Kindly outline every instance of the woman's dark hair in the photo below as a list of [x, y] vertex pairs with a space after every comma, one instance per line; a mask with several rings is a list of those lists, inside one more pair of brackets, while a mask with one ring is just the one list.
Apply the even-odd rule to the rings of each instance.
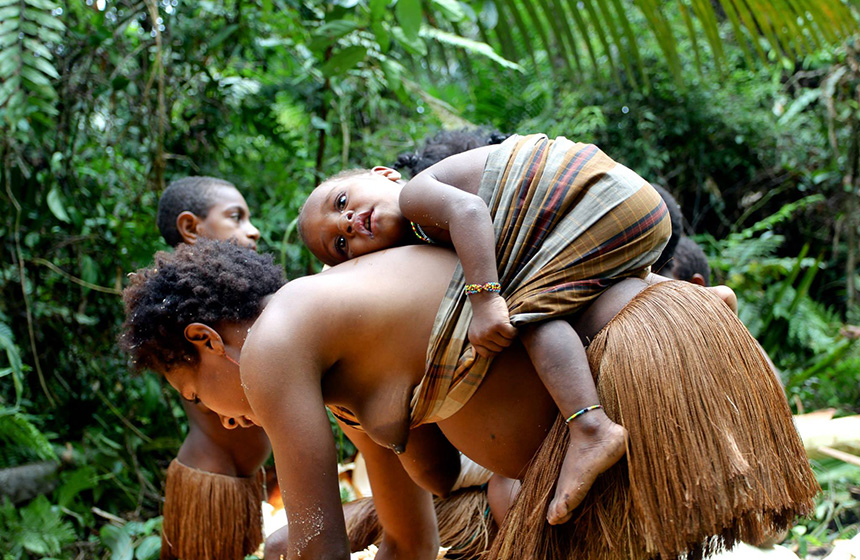
[[509, 135], [500, 132], [488, 127], [477, 127], [475, 128], [464, 128], [446, 131], [441, 131], [425, 141], [424, 145], [420, 151], [406, 153], [399, 156], [393, 167], [406, 172], [413, 177], [425, 169], [447, 157], [473, 149], [503, 142]]
[[223, 321], [238, 322], [256, 318], [260, 312], [261, 299], [277, 291], [285, 282], [283, 271], [275, 265], [270, 255], [261, 255], [230, 242], [199, 239], [195, 245], [180, 244], [174, 253], [156, 252], [153, 266], [141, 269], [130, 275], [130, 284], [124, 289], [125, 319], [119, 341], [121, 348], [129, 354], [135, 369], [152, 369], [163, 374], [178, 363], [196, 365], [199, 358], [196, 348], [185, 339], [184, 330], [187, 325], [196, 322], [214, 326]]

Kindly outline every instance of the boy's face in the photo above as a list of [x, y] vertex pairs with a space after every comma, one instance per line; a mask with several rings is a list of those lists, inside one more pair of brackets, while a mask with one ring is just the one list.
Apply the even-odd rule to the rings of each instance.
[[388, 168], [378, 167], [367, 173], [325, 183], [313, 191], [304, 205], [302, 225], [304, 238], [310, 251], [324, 263], [332, 266], [361, 255], [403, 244], [408, 237], [410, 226], [400, 211], [399, 196], [401, 189], [400, 174]]
[[200, 220], [197, 224], [196, 232], [198, 236], [221, 241], [235, 240], [238, 245], [256, 250], [257, 245], [260, 235], [259, 230], [250, 222], [250, 213], [246, 201], [236, 188], [220, 186], [215, 189], [212, 198], [214, 202], [205, 219]]

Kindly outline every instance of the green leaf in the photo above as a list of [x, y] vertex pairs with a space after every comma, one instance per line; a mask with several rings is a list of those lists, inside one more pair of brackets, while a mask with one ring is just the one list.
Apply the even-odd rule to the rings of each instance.
[[358, 28], [358, 25], [355, 21], [343, 19], [339, 19], [325, 23], [314, 31], [314, 35], [328, 38], [332, 41], [344, 36]]
[[390, 0], [370, 0], [369, 6], [370, 10], [371, 19], [375, 21], [380, 20], [384, 17]]
[[1, 8], [0, 9], [0, 20], [4, 20], [15, 19], [19, 18], [20, 14], [20, 10], [18, 5], [13, 5]]
[[401, 46], [410, 53], [419, 56], [427, 56], [427, 49], [425, 44], [420, 37], [413, 39], [408, 38], [403, 30], [398, 26], [392, 27], [392, 34]]
[[41, 72], [27, 64], [27, 57], [24, 57], [25, 64], [21, 67], [21, 74], [24, 79], [29, 81], [36, 86], [44, 86], [51, 90], [53, 89], [50, 80]]
[[373, 21], [371, 24], [371, 28], [382, 53], [388, 52], [390, 45], [390, 40], [391, 40], [389, 32], [385, 24], [381, 21]]
[[122, 528], [111, 525], [104, 525], [100, 532], [101, 541], [111, 552], [111, 560], [133, 560], [133, 551], [132, 540], [129, 534]]
[[64, 31], [65, 27], [61, 20], [55, 16], [51, 15], [51, 14], [39, 11], [28, 11], [26, 14], [28, 18], [33, 20], [44, 28], [52, 29], [56, 31]]
[[461, 22], [466, 16], [466, 14], [460, 3], [456, 0], [432, 0], [432, 4], [443, 13], [447, 21], [454, 22]]
[[353, 21], [341, 19], [326, 23], [318, 28], [314, 33], [311, 41], [308, 46], [312, 51], [320, 52], [326, 49], [340, 38], [354, 31], [358, 28], [358, 24]]
[[24, 40], [23, 39], [24, 46], [34, 53], [42, 57], [46, 60], [52, 60], [53, 58], [51, 51], [40, 42], [32, 39], [26, 36]]
[[15, 5], [16, 7], [20, 4], [20, 0], [0, 0], [0, 8], [8, 6]]
[[158, 536], [152, 535], [145, 538], [137, 547], [135, 551], [135, 560], [155, 560], [159, 557], [161, 546], [161, 538]]
[[23, 0], [26, 4], [34, 8], [50, 11], [55, 9], [57, 6], [57, 4], [48, 0]]
[[17, 71], [21, 64], [20, 52], [16, 49], [8, 49], [0, 52], [0, 77], [7, 78], [12, 75], [13, 71]]
[[0, 107], [6, 106], [7, 111], [17, 110], [21, 106], [24, 97], [23, 92], [19, 89], [21, 80], [19, 76], [15, 75], [7, 79], [4, 83], [0, 84]]
[[57, 504], [61, 507], [67, 508], [71, 505], [74, 498], [80, 492], [94, 488], [99, 483], [99, 478], [96, 474], [95, 470], [90, 466], [86, 466], [75, 470], [69, 475], [65, 479], [57, 492]]
[[67, 223], [71, 222], [60, 193], [57, 187], [53, 187], [49, 192], [47, 196], [47, 203], [50, 210], [55, 217], [61, 221]]
[[398, 0], [395, 9], [397, 20], [404, 34], [409, 40], [410, 43], [414, 42], [418, 37], [422, 21], [422, 10], [420, 0]]
[[20, 26], [20, 20], [16, 17], [12, 18], [7, 18], [0, 22], [0, 35], [7, 33], [14, 32], [17, 34]]
[[208, 42], [210, 49], [218, 46], [222, 43], [240, 27], [236, 24], [232, 24], [226, 26], [213, 36], [209, 43]]
[[362, 46], [354, 45], [341, 50], [336, 53], [323, 65], [322, 70], [325, 75], [329, 76], [340, 75], [344, 74], [366, 58], [367, 53], [367, 49]]
[[24, 56], [25, 63], [39, 70], [43, 73], [55, 79], [59, 79], [60, 76], [55, 67], [42, 57], [32, 56]]
[[462, 48], [472, 53], [487, 57], [502, 66], [506, 68], [522, 71], [522, 67], [516, 63], [506, 59], [495, 52], [490, 45], [482, 42], [476, 41], [443, 31], [436, 28], [427, 27], [422, 30], [421, 36], [427, 38], [431, 38], [443, 43]]

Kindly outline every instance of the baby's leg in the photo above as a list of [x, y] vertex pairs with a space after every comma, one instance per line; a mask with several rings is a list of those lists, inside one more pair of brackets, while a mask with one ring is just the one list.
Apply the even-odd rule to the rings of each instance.
[[[556, 487], [555, 495], [546, 517], [551, 524], [560, 524], [569, 520], [573, 511], [584, 498], [597, 476], [617, 462], [626, 452], [626, 430], [609, 419], [600, 407], [580, 414], [568, 423], [570, 440]], [[578, 411], [600, 404], [583, 345], [577, 333], [565, 320], [555, 320], [531, 325], [520, 331], [522, 340], [541, 379], [566, 419]]]

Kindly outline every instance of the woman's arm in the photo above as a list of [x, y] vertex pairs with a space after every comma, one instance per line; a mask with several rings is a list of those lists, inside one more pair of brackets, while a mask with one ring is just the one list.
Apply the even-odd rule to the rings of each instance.
[[392, 451], [373, 442], [367, 434], [340, 423], [345, 435], [354, 443], [365, 459], [376, 511], [383, 530], [383, 538], [376, 560], [388, 560], [396, 558], [405, 558], [417, 560], [431, 560], [437, 558], [439, 543], [435, 513], [431, 495], [417, 486], [403, 468], [398, 458]]
[[256, 418], [270, 437], [289, 525], [288, 547], [280, 552], [285, 560], [307, 558], [330, 560], [348, 560], [349, 550], [340, 498], [335, 443], [322, 397], [320, 369], [313, 355], [314, 346], [299, 335], [287, 337], [272, 333], [248, 338], [242, 353], [242, 375], [246, 395]]

